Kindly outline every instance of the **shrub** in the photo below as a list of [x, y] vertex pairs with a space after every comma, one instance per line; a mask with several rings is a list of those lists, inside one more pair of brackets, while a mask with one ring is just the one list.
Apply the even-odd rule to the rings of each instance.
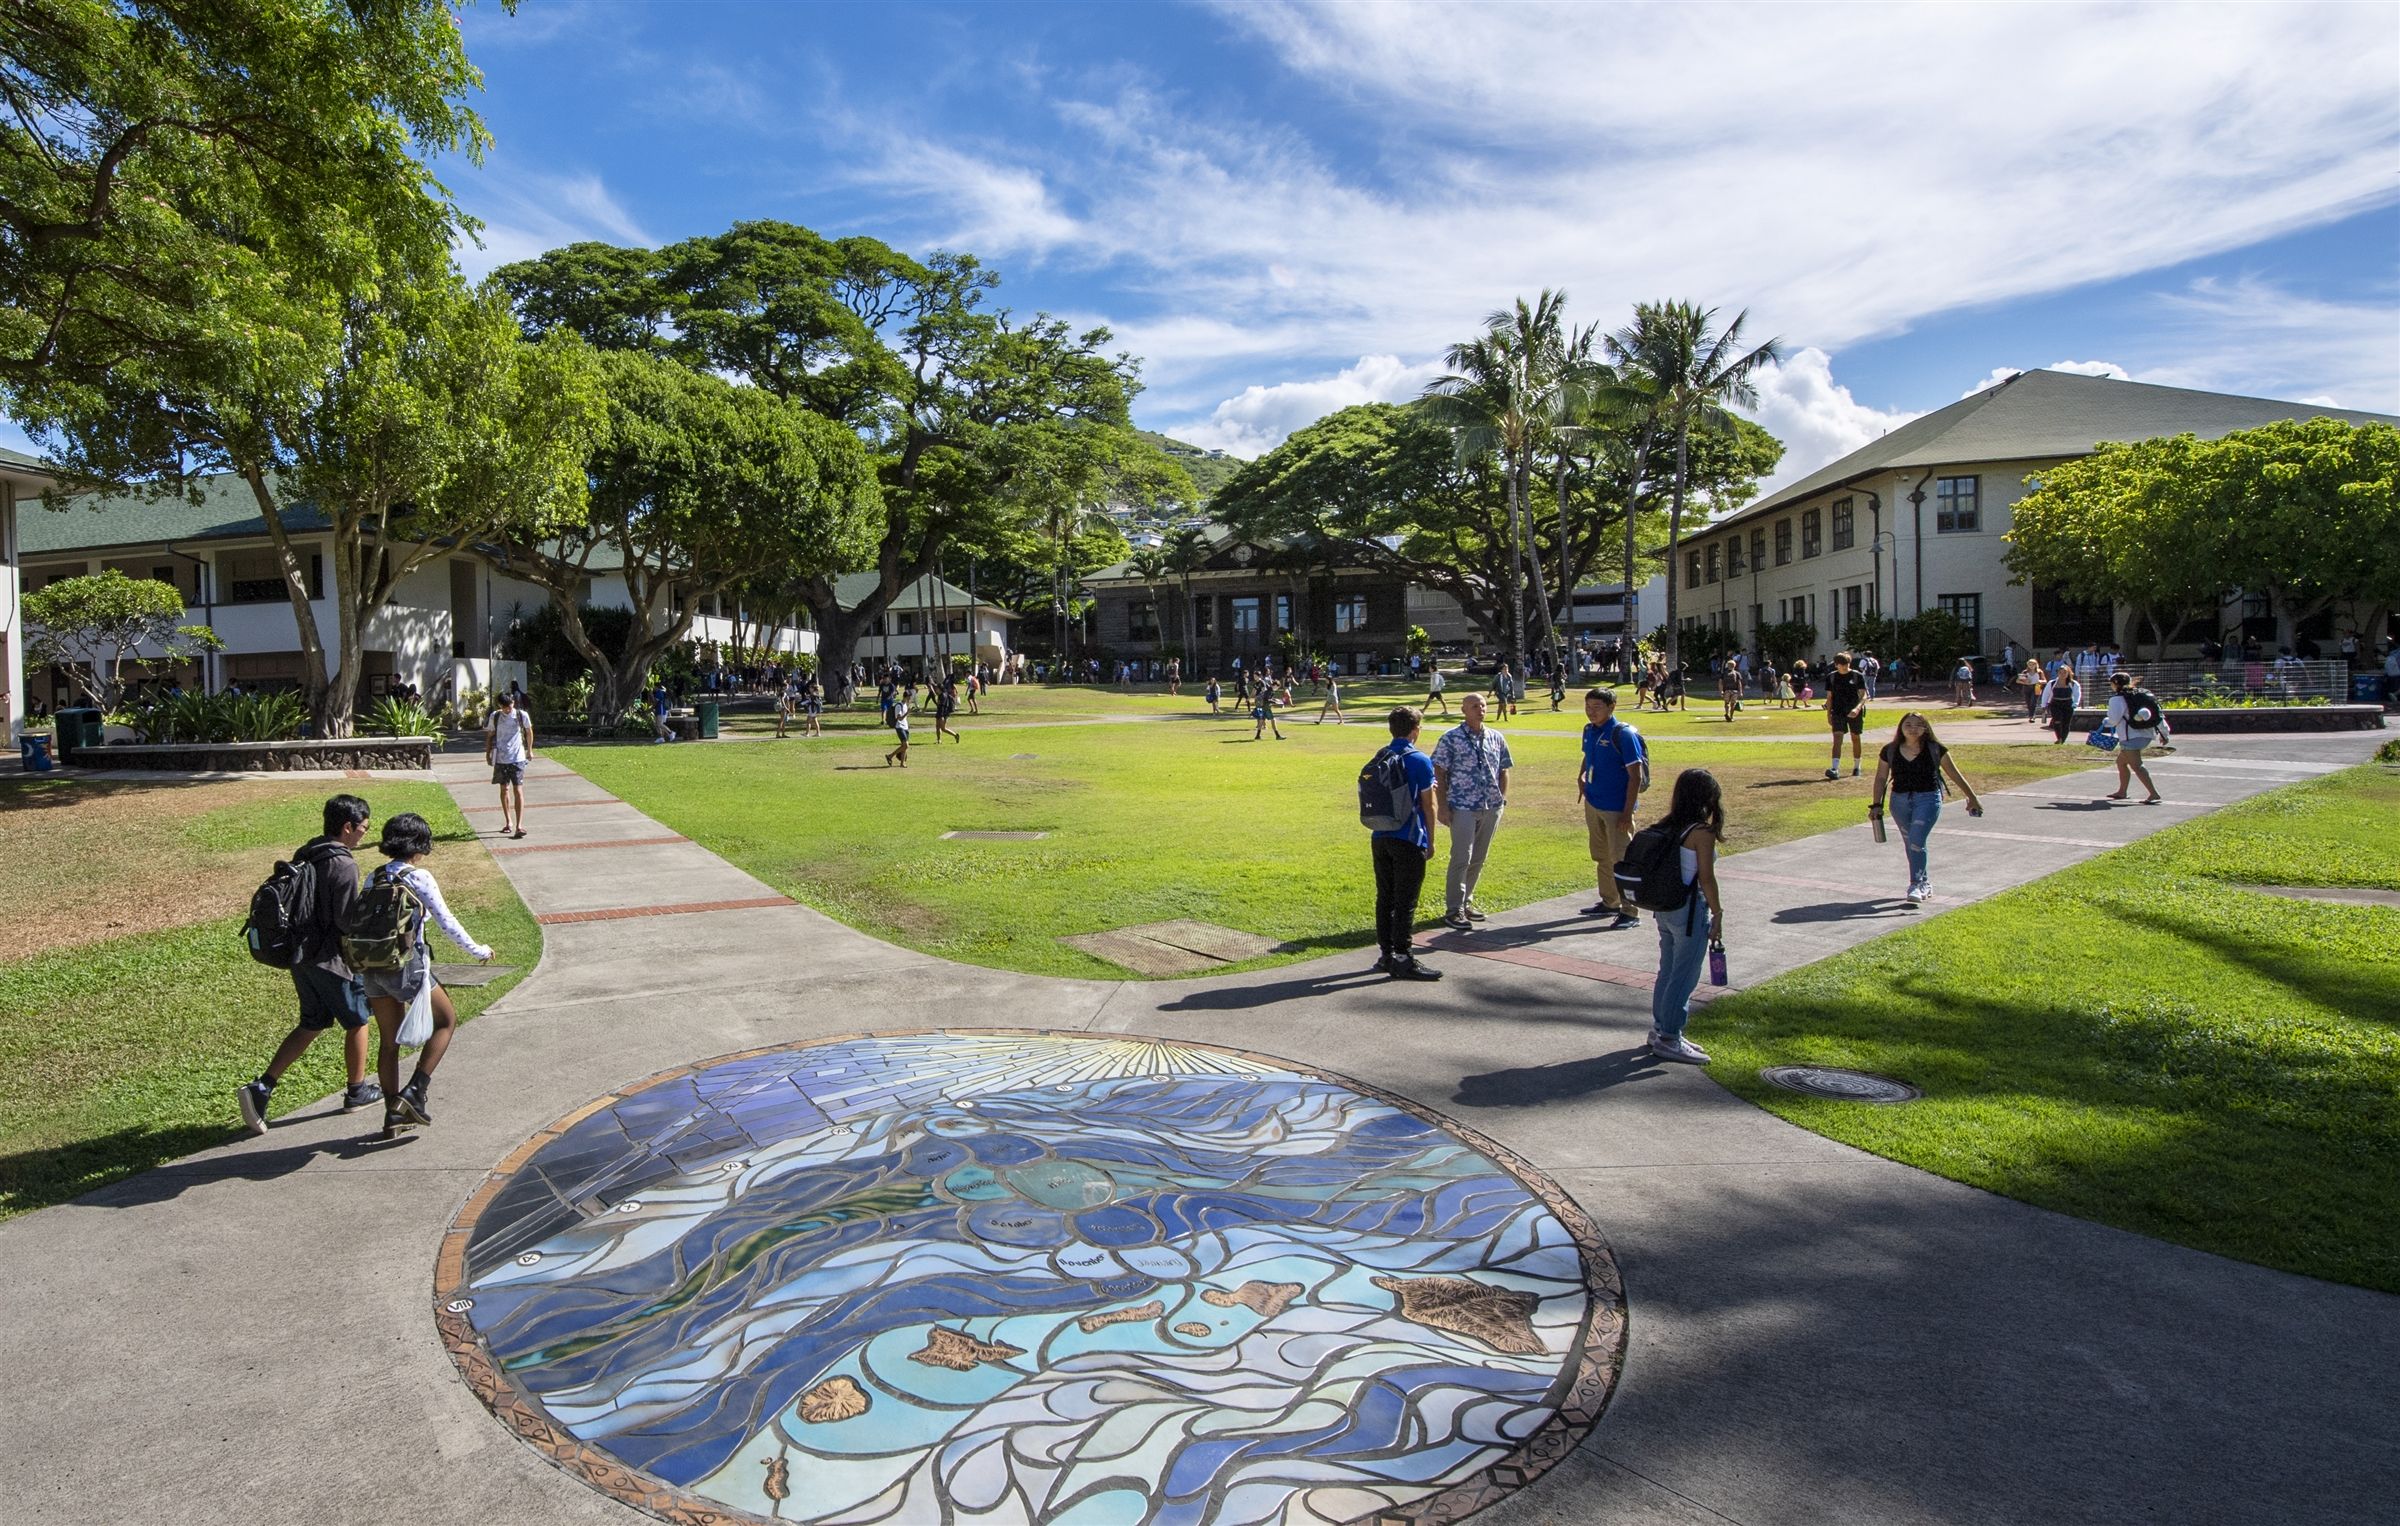
[[2394, 738], [2381, 745], [2375, 755], [2375, 760], [2381, 763], [2400, 765], [2400, 738]]
[[374, 702], [361, 718], [362, 727], [371, 732], [395, 737], [410, 736], [440, 736], [445, 729], [439, 719], [422, 706], [387, 695]]

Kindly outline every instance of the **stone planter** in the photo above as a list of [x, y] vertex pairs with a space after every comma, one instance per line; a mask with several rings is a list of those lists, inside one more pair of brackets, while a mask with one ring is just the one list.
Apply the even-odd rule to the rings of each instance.
[[179, 772], [337, 772], [362, 769], [430, 770], [438, 739], [427, 736], [375, 737], [235, 743], [120, 744], [75, 749], [68, 761], [78, 769], [116, 769]]

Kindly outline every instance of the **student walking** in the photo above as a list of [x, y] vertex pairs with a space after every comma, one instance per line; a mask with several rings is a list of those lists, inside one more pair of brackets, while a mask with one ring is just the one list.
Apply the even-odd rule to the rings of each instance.
[[1269, 682], [1262, 675], [1251, 700], [1250, 713], [1254, 721], [1254, 741], [1262, 739], [1267, 730], [1273, 729], [1276, 740], [1285, 739], [1276, 718], [1276, 697]]
[[2038, 658], [2030, 655], [2014, 681], [2022, 689], [2025, 706], [2025, 719], [2028, 724], [2040, 724], [2042, 696], [2045, 686], [2045, 675]]
[[347, 1082], [341, 1105], [345, 1113], [382, 1099], [383, 1089], [366, 1078], [369, 1012], [364, 989], [342, 958], [339, 932], [358, 894], [358, 875], [353, 852], [361, 844], [370, 815], [368, 804], [358, 796], [338, 793], [323, 804], [321, 834], [293, 852], [291, 863], [304, 866], [314, 875], [313, 920], [309, 945], [290, 972], [298, 1002], [298, 1021], [278, 1046], [264, 1072], [237, 1090], [237, 1101], [244, 1126], [254, 1136], [267, 1131], [266, 1112], [279, 1081], [321, 1033], [338, 1024], [343, 1030]]
[[1346, 720], [1341, 707], [1339, 676], [1329, 672], [1324, 676], [1325, 698], [1315, 723], [1322, 725], [1329, 714], [1336, 724], [1345, 724]]
[[1485, 706], [1480, 696], [1469, 694], [1461, 702], [1462, 724], [1443, 734], [1431, 756], [1438, 797], [1438, 821], [1449, 830], [1445, 924], [1464, 931], [1486, 916], [1473, 898], [1506, 802], [1508, 774], [1514, 762], [1504, 736], [1485, 725]]
[[1616, 718], [1614, 693], [1597, 687], [1587, 692], [1585, 703], [1587, 722], [1582, 734], [1582, 762], [1576, 789], [1587, 828], [1587, 846], [1597, 870], [1598, 901], [1584, 909], [1584, 915], [1615, 914], [1608, 930], [1634, 927], [1640, 922], [1637, 910], [1623, 899], [1613, 871], [1633, 833], [1639, 800], [1647, 779], [1646, 745], [1634, 727]]
[[2063, 744], [2066, 740], [2076, 712], [2083, 702], [2083, 687], [2074, 677], [2071, 667], [2063, 664], [2049, 679], [2041, 694], [2041, 703], [2054, 736], [2054, 745]]
[[1866, 684], [1867, 698], [1871, 701], [1876, 698], [1882, 665], [1873, 653], [1870, 651], [1863, 654], [1859, 666], [1860, 673]]
[[1928, 841], [1941, 812], [1944, 778], [1964, 796], [1970, 817], [1982, 816], [1981, 802], [1935, 735], [1928, 719], [1917, 711], [1904, 713], [1890, 742], [1880, 750], [1869, 813], [1871, 819], [1883, 816], [1888, 791], [1892, 821], [1901, 831], [1909, 877], [1906, 898], [1913, 906], [1930, 897]]
[[1398, 706], [1387, 717], [1392, 740], [1369, 764], [1369, 771], [1388, 775], [1393, 803], [1405, 792], [1408, 804], [1398, 827], [1376, 830], [1371, 840], [1379, 956], [1373, 968], [1396, 979], [1427, 981], [1439, 979], [1441, 973], [1424, 966], [1416, 957], [1413, 941], [1415, 915], [1428, 861], [1433, 854], [1431, 825], [1441, 802], [1433, 763], [1415, 744], [1422, 728], [1418, 711]]
[[1955, 707], [1972, 706], [1976, 701], [1974, 678], [1974, 660], [1972, 655], [1960, 657], [1952, 675], [1953, 691], [1951, 704]]
[[677, 738], [668, 723], [671, 702], [668, 689], [662, 681], [654, 686], [651, 695], [651, 705], [654, 729], [653, 743], [673, 743]]
[[897, 762], [899, 766], [907, 767], [910, 736], [911, 703], [905, 694], [894, 694], [887, 712], [888, 722], [897, 735], [897, 746], [886, 754], [887, 768]]
[[[386, 1139], [409, 1127], [430, 1124], [429, 1084], [443, 1057], [457, 1021], [451, 999], [433, 975], [425, 924], [429, 920], [477, 963], [489, 963], [494, 951], [474, 938], [451, 912], [433, 875], [421, 865], [434, 846], [430, 827], [420, 815], [404, 812], [385, 821], [378, 847], [388, 861], [371, 875], [345, 925], [344, 956], [364, 967], [359, 972], [380, 1033], [378, 1071], [386, 1102], [384, 1133]], [[429, 1004], [431, 1024], [410, 1082], [399, 1084], [399, 1035], [412, 1006], [421, 1000]], [[406, 938], [389, 936], [405, 923]]]
[[1222, 691], [1220, 681], [1212, 674], [1205, 684], [1204, 695], [1211, 714], [1221, 715]]
[[2112, 695], [2108, 703], [2105, 724], [2117, 737], [2114, 759], [2118, 777], [2118, 789], [2105, 798], [2122, 801], [2128, 798], [2131, 779], [2138, 777], [2148, 793], [2142, 804], [2158, 804], [2162, 797], [2142, 761], [2143, 752], [2157, 742], [2166, 727], [2162, 704], [2129, 673], [2118, 672], [2111, 675]]
[[963, 743], [963, 737], [948, 724], [958, 708], [955, 680], [946, 680], [934, 691], [934, 709], [937, 725], [937, 748], [939, 739], [946, 735], [956, 742]]
[[1698, 987], [1709, 950], [1723, 939], [1723, 903], [1715, 871], [1716, 852], [1725, 832], [1721, 787], [1705, 769], [1686, 769], [1676, 779], [1667, 814], [1658, 825], [1677, 846], [1679, 877], [1687, 892], [1682, 906], [1656, 913], [1661, 950], [1652, 995], [1653, 1027], [1648, 1039], [1649, 1052], [1657, 1058], [1680, 1063], [1708, 1064], [1711, 1056], [1686, 1036], [1691, 998]]
[[1510, 664], [1504, 661], [1499, 665], [1493, 681], [1492, 693], [1499, 719], [1505, 720], [1512, 717], [1516, 710], [1517, 681]]
[[1428, 681], [1428, 694], [1422, 709], [1429, 714], [1437, 705], [1446, 717], [1450, 712], [1445, 693], [1446, 682], [1437, 658], [1431, 663]]
[[800, 703], [805, 716], [808, 737], [822, 737], [821, 716], [824, 698], [822, 685], [815, 675], [808, 675], [803, 678], [800, 693]]
[[1740, 708], [1744, 690], [1744, 682], [1736, 659], [1726, 658], [1720, 669], [1719, 676], [1720, 697], [1722, 701], [1726, 723], [1731, 724]]
[[1554, 713], [1561, 710], [1567, 686], [1565, 664], [1554, 658], [1550, 666], [1550, 696], [1551, 708]]
[[1846, 733], [1850, 743], [1852, 764], [1851, 775], [1857, 778], [1861, 769], [1862, 736], [1866, 707], [1866, 687], [1863, 677], [1854, 671], [1850, 653], [1836, 654], [1828, 678], [1825, 710], [1832, 733], [1831, 754], [1824, 778], [1838, 780], [1842, 742]]
[[799, 711], [804, 680], [796, 670], [783, 678], [779, 686], [775, 735], [778, 740], [786, 738], [789, 723]]
[[522, 813], [524, 808], [522, 787], [525, 771], [531, 760], [535, 737], [530, 717], [519, 706], [513, 694], [503, 692], [486, 722], [484, 755], [498, 790], [503, 819], [500, 835], [520, 839], [527, 836]]

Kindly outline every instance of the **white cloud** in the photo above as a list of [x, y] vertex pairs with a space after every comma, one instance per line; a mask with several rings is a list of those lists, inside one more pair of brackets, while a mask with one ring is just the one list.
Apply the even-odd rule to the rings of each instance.
[[1762, 495], [1801, 478], [1921, 415], [1912, 412], [1879, 410], [1857, 401], [1848, 389], [1833, 380], [1831, 358], [1822, 349], [1806, 347], [1788, 356], [1782, 363], [1763, 366], [1752, 374], [1758, 405], [1741, 411], [1784, 441], [1785, 453], [1776, 471], [1762, 482]]
[[2400, 325], [2389, 289], [2371, 301], [2337, 301], [2302, 295], [2264, 278], [2246, 277], [2230, 281], [2204, 279], [2152, 299], [2159, 313], [2158, 345], [2171, 356], [2138, 373], [2137, 379], [2161, 384], [2241, 392], [2359, 410], [2400, 414]]
[[[1616, 323], [1634, 299], [1689, 296], [1752, 313], [1754, 330], [1829, 350], [1946, 311], [2111, 279], [2233, 249], [2390, 202], [2400, 103], [2389, 76], [2400, 12], [2380, 7], [1756, 7], [1727, 27], [1723, 11], [1682, 7], [1359, 5], [1330, 0], [1224, 0], [1219, 14], [1270, 57], [1257, 88], [1293, 104], [1266, 123], [1250, 108], [1123, 83], [1042, 82], [1065, 134], [877, 155], [861, 173], [926, 233], [1103, 269], [1123, 298], [1113, 324], [1147, 362], [1156, 402], [1194, 413], [1263, 372], [1302, 388], [1345, 355], [1435, 355], [1508, 297], [1564, 286], [1578, 318]], [[2201, 339], [2220, 332], [2239, 294], [2219, 292], [2177, 312]], [[2305, 346], [2317, 331], [2272, 331]]]
[[[2123, 380], [2135, 379], [2129, 371], [2114, 362], [2061, 360], [2040, 368], [2082, 375]], [[1959, 395], [1962, 399], [1998, 385], [2023, 372], [2027, 368], [2001, 366], [1995, 368], [1981, 380], [1970, 386]]]
[[1368, 355], [1333, 376], [1251, 387], [1221, 403], [1204, 418], [1171, 426], [1167, 432], [1190, 442], [1248, 459], [1264, 453], [1297, 429], [1339, 409], [1371, 402], [1397, 402], [1417, 398], [1445, 369], [1439, 360], [1410, 364], [1393, 355]]
[[483, 221], [479, 244], [462, 240], [456, 250], [461, 267], [475, 279], [500, 265], [534, 257], [572, 242], [595, 240], [643, 247], [657, 242], [610, 191], [600, 176], [588, 173], [550, 174], [487, 165], [480, 170], [452, 168], [454, 188], [462, 205]]

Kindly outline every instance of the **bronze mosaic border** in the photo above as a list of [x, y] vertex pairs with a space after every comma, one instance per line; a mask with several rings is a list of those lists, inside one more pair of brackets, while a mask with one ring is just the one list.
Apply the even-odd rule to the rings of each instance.
[[1175, 1038], [1016, 1028], [924, 1028], [851, 1032], [736, 1051], [656, 1072], [560, 1116], [508, 1154], [469, 1195], [442, 1239], [435, 1267], [433, 1309], [442, 1342], [476, 1397], [505, 1425], [554, 1464], [602, 1493], [673, 1526], [792, 1526], [783, 1522], [697, 1499], [586, 1444], [552, 1420], [536, 1398], [522, 1391], [502, 1373], [456, 1300], [464, 1299], [466, 1250], [480, 1214], [507, 1182], [538, 1150], [591, 1113], [665, 1082], [724, 1062], [869, 1038], [937, 1036], [1067, 1039], [1095, 1037], [1208, 1050], [1272, 1065], [1386, 1102], [1454, 1135], [1498, 1164], [1548, 1207], [1576, 1244], [1590, 1298], [1577, 1350], [1550, 1391], [1551, 1417], [1514, 1452], [1460, 1482], [1402, 1508], [1358, 1518], [1349, 1526], [1441, 1526], [1463, 1520], [1533, 1482], [1576, 1448], [1600, 1420], [1622, 1375], [1628, 1316], [1620, 1272], [1595, 1223], [1560, 1185], [1505, 1146], [1409, 1098], [1329, 1070], [1272, 1055]]

